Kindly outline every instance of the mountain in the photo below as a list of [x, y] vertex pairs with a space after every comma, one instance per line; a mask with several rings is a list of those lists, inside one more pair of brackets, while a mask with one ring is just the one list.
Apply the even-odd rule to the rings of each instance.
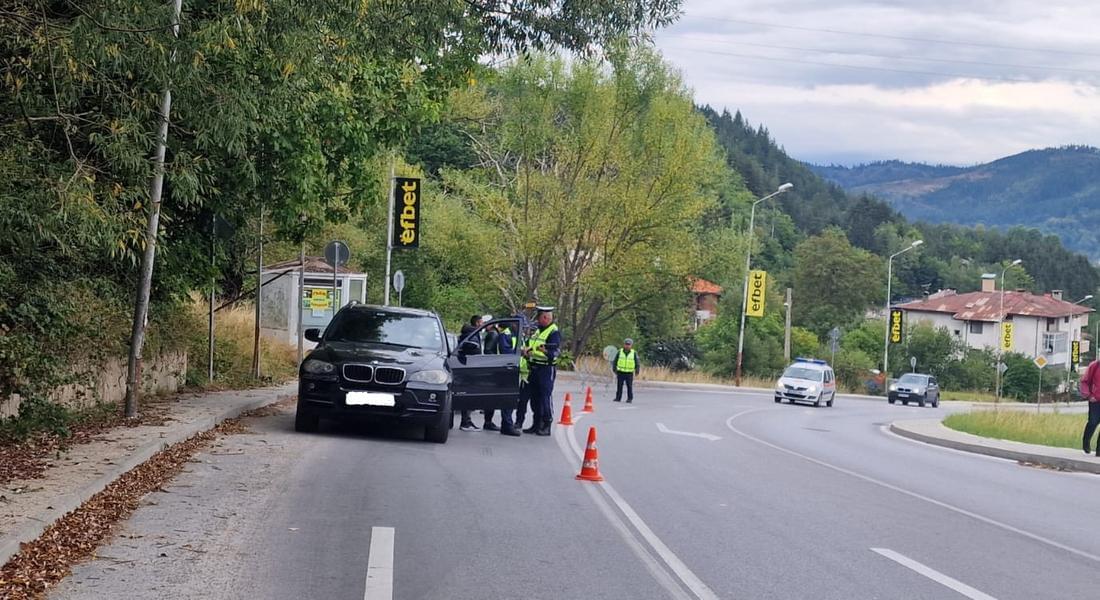
[[869, 194], [885, 200], [909, 219], [938, 223], [949, 223], [1003, 229], [1019, 226], [1029, 227], [1058, 236], [1069, 249], [1086, 254], [1094, 261], [1100, 260], [1100, 150], [1084, 145], [1028, 151], [984, 164], [966, 168], [883, 161], [852, 167], [832, 166], [809, 166], [815, 173], [855, 194]]

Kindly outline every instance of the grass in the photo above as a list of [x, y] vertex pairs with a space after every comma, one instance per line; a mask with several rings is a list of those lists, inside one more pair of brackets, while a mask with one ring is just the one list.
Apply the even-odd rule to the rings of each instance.
[[257, 380], [251, 375], [254, 334], [255, 310], [253, 304], [243, 303], [215, 312], [215, 379], [213, 383], [207, 382], [207, 307], [203, 299], [195, 298], [187, 309], [188, 317], [202, 324], [188, 341], [188, 366], [187, 383], [189, 387], [204, 389], [239, 389], [274, 383], [283, 383], [294, 379], [297, 374], [297, 350], [295, 346], [266, 337], [262, 339], [260, 357], [261, 379]]
[[[996, 395], [988, 392], [974, 391], [965, 391], [941, 390], [941, 399], [947, 401], [987, 402], [996, 402]], [[1002, 402], [1014, 402], [1014, 399], [1006, 398], [1002, 398]]]
[[[666, 367], [644, 365], [636, 381], [654, 381], [693, 384], [705, 384], [734, 385], [734, 379], [716, 376], [700, 370], [682, 371], [674, 371]], [[589, 356], [581, 356], [575, 360], [575, 371], [581, 374], [612, 375], [609, 363], [601, 357]], [[775, 380], [746, 376], [741, 379], [744, 387], [771, 388], [775, 385]]]
[[1022, 410], [981, 410], [952, 415], [943, 420], [946, 427], [980, 436], [1048, 446], [1080, 449], [1085, 416], [1078, 414], [1038, 413]]

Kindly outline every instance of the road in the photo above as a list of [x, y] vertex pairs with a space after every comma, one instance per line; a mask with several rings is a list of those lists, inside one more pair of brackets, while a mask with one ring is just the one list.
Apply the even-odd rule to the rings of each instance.
[[[890, 420], [942, 415], [945, 409], [905, 407], [841, 396], [833, 409], [774, 404], [768, 394], [685, 389], [640, 389], [634, 405], [617, 405], [598, 387], [595, 414], [583, 415], [573, 428], [556, 427], [553, 438], [454, 431], [447, 445], [425, 444], [417, 431], [357, 426], [326, 427], [314, 435], [293, 433], [291, 413], [251, 420], [252, 433], [229, 437], [202, 455], [164, 491], [152, 494], [94, 561], [81, 565], [50, 596], [59, 599], [126, 598], [532, 599], [883, 598], [1067, 599], [1095, 597], [1100, 557], [1100, 478], [1040, 469], [907, 441], [883, 430]], [[597, 427], [602, 484], [575, 481], [589, 425]], [[577, 384], [561, 380], [558, 391], [580, 396]]]

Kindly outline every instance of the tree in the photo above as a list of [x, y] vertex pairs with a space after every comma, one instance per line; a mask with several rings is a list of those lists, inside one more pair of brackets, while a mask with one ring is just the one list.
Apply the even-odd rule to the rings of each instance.
[[852, 247], [842, 231], [832, 228], [799, 244], [795, 250], [794, 287], [794, 306], [799, 307], [795, 314], [795, 322], [821, 335], [833, 327], [846, 325], [857, 320], [869, 306], [881, 301], [883, 290], [876, 282], [884, 279], [881, 259], [864, 250]]
[[653, 50], [616, 45], [609, 49], [607, 65], [588, 60], [568, 65], [558, 57], [534, 56], [504, 69], [488, 86], [475, 88], [457, 109], [470, 124], [469, 134], [480, 159], [480, 168], [466, 172], [443, 172], [446, 185], [468, 198], [476, 213], [499, 229], [506, 267], [493, 273], [492, 279], [511, 310], [532, 299], [556, 305], [572, 352], [579, 352], [599, 328], [657, 298], [682, 300], [667, 291], [685, 288], [700, 261], [696, 227], [702, 215], [715, 205], [723, 174], [721, 158], [705, 121], [694, 112], [688, 92]]

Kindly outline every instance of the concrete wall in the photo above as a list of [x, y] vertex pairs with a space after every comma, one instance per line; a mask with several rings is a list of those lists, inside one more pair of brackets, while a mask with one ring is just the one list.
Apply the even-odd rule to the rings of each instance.
[[[50, 395], [52, 401], [74, 409], [85, 408], [100, 402], [122, 403], [125, 397], [127, 362], [126, 358], [112, 358], [99, 365], [82, 365], [74, 367], [74, 373], [86, 383], [61, 386]], [[163, 354], [144, 361], [142, 373], [143, 393], [151, 395], [168, 394], [178, 391], [184, 384], [187, 367], [187, 356], [184, 351]], [[18, 415], [20, 399], [17, 395], [0, 400], [0, 418]]]

